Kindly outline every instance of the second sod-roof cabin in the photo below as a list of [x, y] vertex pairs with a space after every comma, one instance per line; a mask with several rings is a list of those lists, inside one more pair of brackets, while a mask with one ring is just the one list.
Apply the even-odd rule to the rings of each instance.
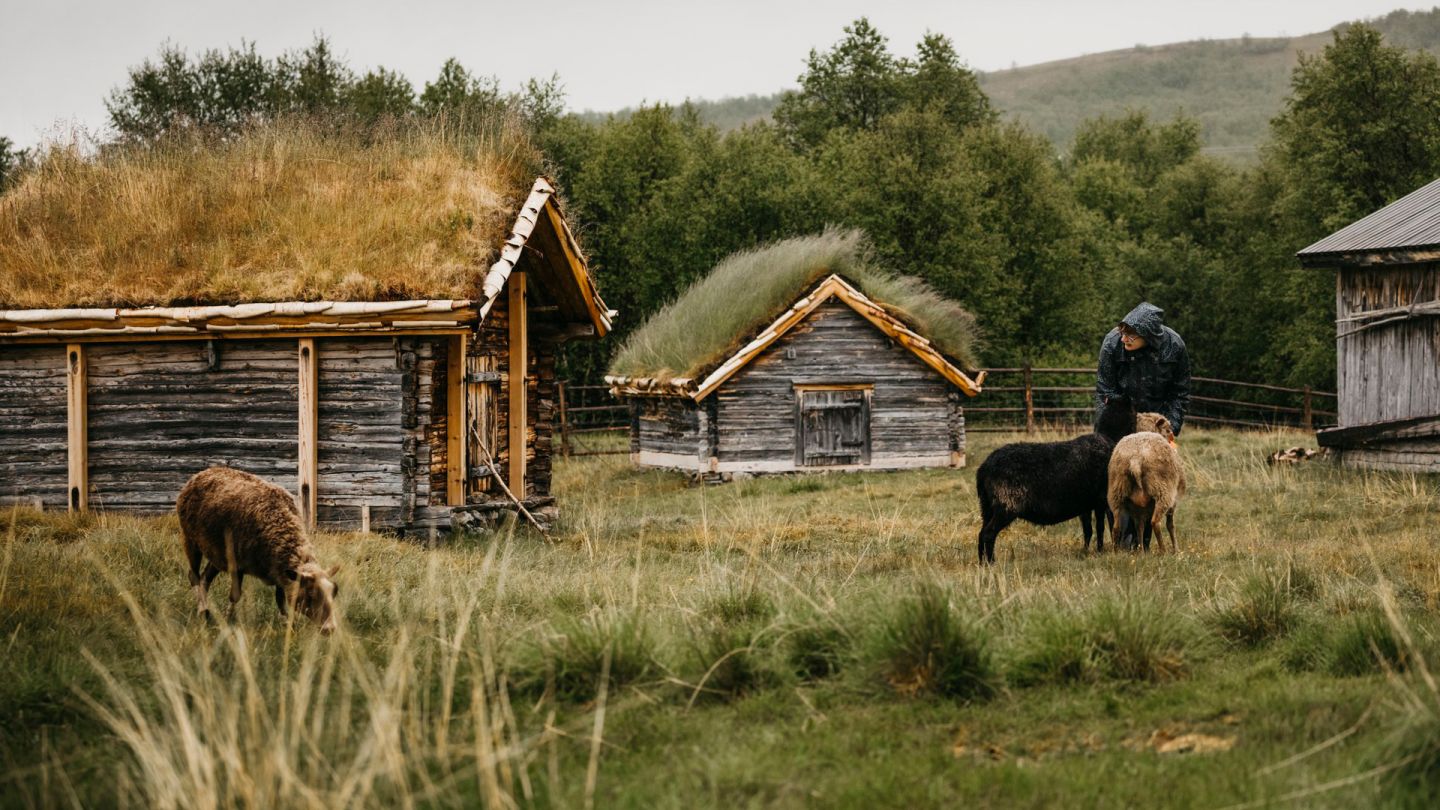
[[860, 233], [831, 231], [732, 256], [638, 329], [619, 353], [606, 380], [631, 406], [631, 452], [637, 464], [686, 471], [699, 476], [843, 469], [849, 470], [963, 466], [965, 446], [962, 395], [975, 396], [984, 380], [968, 377], [959, 366], [969, 362], [974, 320], [965, 311], [916, 280], [878, 270]]
[[1318, 432], [1318, 443], [1338, 452], [1343, 463], [1355, 466], [1440, 473], [1440, 179], [1299, 251], [1302, 266], [1336, 270], [1337, 380], [1339, 427]]
[[543, 521], [551, 516], [550, 469], [556, 355], [565, 340], [605, 336], [611, 321], [548, 180], [536, 178], [526, 145], [419, 131], [366, 138], [275, 127], [222, 142], [195, 141], [91, 156], [55, 151], [0, 202], [0, 500], [73, 510], [96, 508], [165, 513], [190, 475], [215, 464], [254, 472], [294, 492], [305, 521], [329, 529], [370, 528], [420, 534], [491, 523], [517, 500]]

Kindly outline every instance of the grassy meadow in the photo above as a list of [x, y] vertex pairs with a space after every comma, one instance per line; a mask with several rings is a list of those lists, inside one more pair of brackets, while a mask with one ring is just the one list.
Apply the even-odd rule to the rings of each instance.
[[1191, 487], [1177, 514], [1180, 554], [1081, 553], [1079, 523], [1042, 529], [1019, 523], [1000, 536], [994, 568], [975, 564], [974, 466], [1009, 435], [971, 434], [970, 469], [769, 478], [693, 488], [679, 475], [632, 470], [623, 456], [567, 460], [556, 469], [564, 523], [548, 542], [523, 530], [431, 547], [379, 536], [323, 535], [316, 539], [322, 563], [340, 562], [342, 631], [332, 638], [277, 617], [269, 592], [250, 583], [234, 624], [196, 618], [173, 519], [9, 513], [0, 526], [0, 802], [6, 806], [265, 807], [1126, 806], [1426, 806], [1440, 787], [1440, 693], [1433, 678], [1440, 582], [1435, 525], [1440, 489], [1433, 478], [1348, 471], [1327, 463], [1272, 469], [1264, 455], [1304, 436], [1192, 430], [1182, 440]]

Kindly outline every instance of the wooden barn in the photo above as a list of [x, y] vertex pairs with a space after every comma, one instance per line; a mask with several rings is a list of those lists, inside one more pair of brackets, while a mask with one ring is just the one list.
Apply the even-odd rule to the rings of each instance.
[[960, 369], [969, 356], [973, 322], [968, 313], [915, 280], [878, 271], [860, 233], [831, 231], [821, 235], [791, 240], [729, 258], [634, 333], [616, 359], [606, 383], [630, 404], [632, 458], [638, 465], [679, 470], [699, 476], [833, 470], [874, 470], [965, 465], [963, 397], [979, 394], [983, 375], [973, 379]]
[[[167, 174], [152, 173], [141, 157], [126, 165], [71, 157], [70, 173], [82, 175], [95, 220], [115, 219], [104, 234], [87, 220], [55, 219], [73, 179], [47, 175], [45, 165], [0, 202], [0, 263], [0, 345], [0, 499], [52, 509], [167, 512], [190, 475], [216, 464], [259, 474], [294, 492], [307, 522], [331, 530], [368, 528], [412, 535], [491, 524], [519, 501], [543, 521], [555, 515], [550, 489], [557, 351], [569, 339], [604, 337], [614, 313], [605, 308], [548, 179], [499, 170], [486, 155], [412, 143], [390, 154], [349, 153], [333, 160], [300, 160], [271, 144], [217, 146], [216, 166], [196, 168], [191, 157]], [[110, 234], [159, 209], [172, 218], [159, 226], [175, 240], [154, 245]], [[135, 194], [182, 196], [211, 174], [222, 179], [197, 206], [134, 199]], [[393, 211], [435, 212], [413, 225]], [[117, 187], [139, 176], [150, 186]], [[267, 187], [245, 191], [259, 176]], [[361, 232], [367, 244], [347, 247]]]
[[1318, 432], [1318, 443], [1338, 453], [1343, 463], [1353, 466], [1424, 472], [1440, 472], [1440, 180], [1436, 180], [1399, 200], [1309, 246], [1296, 254], [1304, 267], [1336, 271], [1338, 427]]

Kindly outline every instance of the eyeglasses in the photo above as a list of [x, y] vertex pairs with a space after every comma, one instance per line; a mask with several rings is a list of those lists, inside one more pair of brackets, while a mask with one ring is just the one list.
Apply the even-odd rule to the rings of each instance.
[[1138, 339], [1141, 337], [1137, 332], [1125, 330], [1121, 329], [1120, 332], [1120, 336], [1122, 340], [1131, 340]]

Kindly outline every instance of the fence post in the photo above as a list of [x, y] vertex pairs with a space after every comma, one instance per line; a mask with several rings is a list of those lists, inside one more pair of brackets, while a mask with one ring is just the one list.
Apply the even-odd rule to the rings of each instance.
[[1026, 432], [1033, 433], [1035, 429], [1032, 377], [1032, 365], [1027, 362], [1023, 367], [1024, 404], [1025, 408]]
[[1303, 389], [1302, 420], [1303, 426], [1307, 431], [1314, 429], [1313, 423], [1312, 400], [1312, 386], [1306, 385]]
[[557, 396], [559, 403], [559, 425], [562, 457], [569, 457], [571, 453], [567, 413], [565, 380], [558, 380], [557, 385]]

